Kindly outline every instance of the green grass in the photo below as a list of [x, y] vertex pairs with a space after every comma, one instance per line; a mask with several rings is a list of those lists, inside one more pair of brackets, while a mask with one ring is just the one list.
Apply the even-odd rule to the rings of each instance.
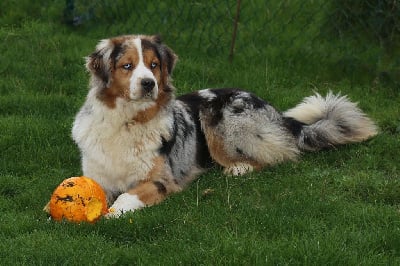
[[[128, 32], [122, 16], [106, 27], [102, 21], [73, 28], [62, 23], [62, 10], [65, 4], [51, 1], [40, 4], [29, 1], [3, 1], [0, 5], [0, 149], [0, 265], [49, 265], [54, 264], [95, 265], [176, 265], [180, 264], [223, 265], [398, 265], [400, 261], [400, 94], [399, 87], [373, 82], [369, 72], [355, 71], [349, 75], [320, 64], [316, 55], [309, 59], [301, 48], [297, 57], [291, 58], [295, 51], [286, 56], [284, 52], [271, 44], [264, 47], [265, 36], [260, 34], [256, 19], [243, 22], [233, 63], [228, 62], [229, 43], [212, 52], [205, 38], [205, 49], [194, 49], [174, 38], [176, 33], [165, 34], [169, 45], [181, 56], [173, 77], [179, 94], [201, 88], [228, 86], [242, 87], [257, 93], [283, 111], [314, 91], [324, 93], [329, 90], [349, 95], [375, 120], [382, 130], [377, 137], [362, 144], [348, 145], [333, 150], [306, 154], [296, 163], [287, 163], [239, 178], [223, 176], [219, 168], [204, 175], [183, 192], [172, 196], [160, 205], [144, 209], [117, 220], [101, 220], [94, 225], [51, 222], [42, 210], [53, 190], [63, 179], [81, 174], [79, 153], [70, 136], [72, 120], [86, 96], [88, 77], [83, 65], [83, 57], [90, 54], [99, 39]], [[243, 7], [243, 16], [249, 14], [258, 1]], [[180, 31], [192, 22], [187, 20], [175, 22]], [[317, 48], [317, 54], [329, 53], [330, 45]], [[269, 29], [276, 27], [280, 24], [278, 15]], [[290, 24], [282, 34], [293, 34]], [[187, 39], [191, 36], [183, 31], [180, 36]], [[366, 76], [353, 79], [355, 72]], [[132, 26], [134, 34], [139, 29]], [[372, 60], [367, 56], [362, 60]]]

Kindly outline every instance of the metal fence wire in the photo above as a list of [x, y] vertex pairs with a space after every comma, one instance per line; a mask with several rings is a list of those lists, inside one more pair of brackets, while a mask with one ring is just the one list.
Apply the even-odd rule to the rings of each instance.
[[322, 62], [329, 62], [349, 69], [357, 65], [363, 65], [365, 69], [378, 76], [383, 75], [400, 82], [400, 29], [400, 0], [365, 0], [361, 1], [343, 0], [242, 0], [210, 0], [206, 1], [180, 0], [151, 1], [141, 0], [132, 1], [124, 0], [67, 0], [64, 12], [65, 23], [75, 27], [87, 28], [101, 27], [107, 32], [161, 34], [168, 43], [176, 47], [199, 49], [209, 55], [216, 53], [236, 54], [243, 53], [268, 57], [294, 60], [306, 57], [311, 59], [316, 58]]

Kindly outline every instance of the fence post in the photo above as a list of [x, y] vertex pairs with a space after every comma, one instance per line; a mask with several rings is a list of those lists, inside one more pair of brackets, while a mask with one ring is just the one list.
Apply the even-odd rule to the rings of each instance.
[[229, 61], [232, 62], [233, 58], [235, 42], [236, 41], [237, 29], [239, 17], [240, 12], [240, 8], [241, 0], [237, 0], [237, 4], [236, 15], [235, 17], [233, 31], [231, 45], [229, 57]]

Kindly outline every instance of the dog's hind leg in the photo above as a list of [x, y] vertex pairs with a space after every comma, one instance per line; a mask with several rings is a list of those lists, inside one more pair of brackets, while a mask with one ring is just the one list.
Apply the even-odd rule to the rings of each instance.
[[[292, 136], [278, 123], [262, 121], [264, 123], [256, 123], [248, 117], [240, 121], [236, 121], [236, 126], [231, 125], [234, 121], [223, 122], [217, 127], [205, 127], [204, 131], [211, 156], [216, 162], [224, 167], [224, 173], [237, 176], [241, 175], [269, 166], [288, 160], [296, 160], [299, 151]], [[226, 130], [220, 131], [218, 127], [222, 127]]]
[[228, 145], [233, 143], [228, 143], [224, 137], [213, 127], [205, 127], [204, 131], [206, 138], [207, 143], [210, 153], [211, 157], [219, 164], [224, 167], [224, 174], [239, 176], [237, 175], [243, 175], [252, 171], [255, 169], [259, 169], [263, 166], [255, 160], [248, 156], [247, 156], [236, 144], [237, 148], [233, 150], [228, 147]]
[[214, 93], [219, 95], [211, 98], [200, 110], [200, 118], [202, 129], [206, 139], [211, 156], [214, 160], [225, 168], [223, 172], [233, 175], [242, 175], [255, 170], [287, 160], [295, 160], [299, 152], [294, 137], [284, 126], [281, 114], [263, 100], [253, 95], [243, 91], [231, 90], [219, 91], [214, 89], [208, 93]]

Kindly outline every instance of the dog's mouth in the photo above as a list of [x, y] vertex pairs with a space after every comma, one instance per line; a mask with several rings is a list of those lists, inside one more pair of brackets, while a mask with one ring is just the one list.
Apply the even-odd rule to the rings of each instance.
[[139, 97], [129, 97], [128, 101], [131, 102], [135, 102], [139, 103], [140, 102], [144, 102], [148, 103], [151, 102], [155, 102], [157, 100], [157, 96], [150, 92], [146, 92], [148, 93], [144, 93]]
[[142, 98], [142, 99], [147, 100], [156, 100], [156, 95], [153, 94], [153, 92], [144, 92]]
[[135, 89], [137, 90], [130, 91], [130, 93], [125, 96], [127, 96], [126, 99], [131, 102], [149, 102], [156, 101], [158, 97], [158, 90], [156, 89], [151, 90], [139, 89]]

